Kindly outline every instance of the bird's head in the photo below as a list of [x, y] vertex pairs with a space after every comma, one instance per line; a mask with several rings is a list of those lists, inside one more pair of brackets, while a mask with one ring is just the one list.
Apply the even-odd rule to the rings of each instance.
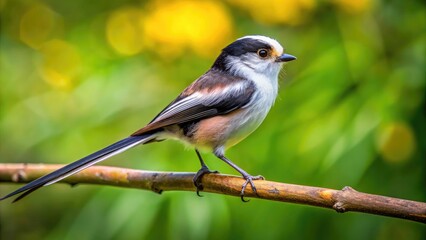
[[274, 39], [264, 36], [255, 35], [253, 36], [246, 36], [238, 39], [223, 49], [221, 53], [214, 63], [212, 67], [231, 74], [243, 77], [247, 77], [253, 74], [258, 74], [266, 76], [270, 78], [276, 78], [284, 62], [292, 61], [297, 58], [293, 56], [285, 53], [283, 47]]

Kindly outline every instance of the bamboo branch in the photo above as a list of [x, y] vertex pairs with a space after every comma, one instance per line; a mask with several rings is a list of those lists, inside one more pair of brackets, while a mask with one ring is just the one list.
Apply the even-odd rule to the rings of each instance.
[[[426, 223], [426, 203], [400, 199], [364, 193], [356, 191], [350, 187], [345, 187], [341, 190], [288, 184], [263, 180], [257, 180], [255, 184], [259, 195], [255, 195], [249, 186], [246, 190], [246, 196], [256, 198], [309, 205], [332, 209], [340, 213], [351, 211], [360, 212], [399, 218]], [[163, 191], [196, 191], [192, 181], [195, 173], [156, 172], [101, 166], [94, 166], [61, 181], [73, 185], [80, 183], [106, 185], [149, 190], [159, 193]], [[23, 183], [28, 182], [59, 168], [64, 165], [26, 164], [0, 164], [0, 182], [6, 182]], [[241, 187], [244, 182], [243, 178], [219, 174], [208, 174], [203, 177], [202, 182], [204, 187], [203, 191], [234, 196], [239, 196]]]

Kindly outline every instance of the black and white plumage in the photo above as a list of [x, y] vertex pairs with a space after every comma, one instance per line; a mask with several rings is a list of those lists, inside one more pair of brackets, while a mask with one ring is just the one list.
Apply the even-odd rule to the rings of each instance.
[[197, 191], [202, 189], [201, 179], [204, 174], [211, 172], [204, 163], [197, 149], [207, 149], [242, 174], [246, 181], [241, 190], [241, 194], [243, 198], [245, 189], [248, 183], [256, 191], [253, 180], [261, 178], [252, 176], [237, 166], [224, 156], [225, 150], [241, 141], [258, 127], [266, 116], [274, 102], [278, 91], [278, 74], [284, 62], [295, 60], [296, 58], [283, 52], [283, 48], [276, 40], [263, 36], [247, 36], [237, 40], [224, 48], [210, 69], [188, 87], [147, 125], [134, 133], [130, 136], [92, 154], [31, 182], [0, 199], [2, 200], [21, 193], [16, 201], [41, 187], [52, 184], [110, 157], [138, 145], [168, 139], [177, 139], [188, 143], [194, 146], [202, 166], [195, 176], [194, 181]]

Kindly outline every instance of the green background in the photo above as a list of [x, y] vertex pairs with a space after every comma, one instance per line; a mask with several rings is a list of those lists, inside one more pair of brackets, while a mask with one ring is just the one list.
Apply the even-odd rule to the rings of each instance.
[[[426, 112], [425, 88], [426, 28], [426, 10], [424, 1], [353, 1], [337, 0], [331, 1], [297, 0], [204, 2], [198, 1], [24, 1], [0, 0], [1, 27], [0, 32], [0, 163], [68, 163], [128, 135], [146, 124], [184, 88], [209, 68], [222, 47], [239, 37], [250, 34], [260, 34], [275, 38], [285, 46], [286, 52], [298, 57], [297, 61], [288, 63], [280, 78], [281, 89], [275, 105], [261, 127], [244, 141], [228, 151], [227, 156], [252, 175], [260, 174], [274, 181], [339, 189], [349, 185], [359, 191], [426, 202]], [[253, 199], [248, 203], [242, 203], [239, 198], [205, 193], [203, 199], [190, 192], [167, 192], [161, 195], [146, 191], [83, 185], [73, 188], [59, 183], [42, 189], [16, 204], [5, 201], [0, 203], [0, 239], [290, 239], [426, 239], [425, 227], [421, 224], [403, 220], [358, 213], [338, 214], [334, 211], [306, 206]], [[107, 161], [102, 164], [140, 169], [164, 171], [198, 171], [199, 164], [193, 151], [172, 140], [133, 149]], [[208, 153], [204, 153], [208, 166], [223, 173], [237, 173]], [[2, 183], [0, 187], [1, 196], [15, 189], [19, 185]]]

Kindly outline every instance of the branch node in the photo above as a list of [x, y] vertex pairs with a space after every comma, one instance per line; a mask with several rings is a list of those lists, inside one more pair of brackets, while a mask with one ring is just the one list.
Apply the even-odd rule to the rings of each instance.
[[151, 191], [155, 192], [156, 193], [160, 194], [164, 191], [161, 188], [157, 187], [157, 179], [159, 175], [160, 174], [154, 173], [156, 174], [153, 174], [151, 186], [150, 187]]
[[277, 195], [281, 192], [276, 188], [272, 189], [267, 191], [270, 193], [276, 195]]
[[95, 176], [102, 180], [105, 180], [105, 178], [103, 174], [101, 173], [103, 172], [97, 172], [96, 171]]
[[344, 205], [346, 205], [342, 202], [339, 201], [337, 202], [333, 205], [333, 209], [337, 211], [335, 212], [342, 213], [346, 212], [346, 209]]
[[25, 182], [25, 181], [27, 178], [27, 176], [24, 170], [20, 170], [18, 171], [14, 174], [11, 177], [12, 181], [15, 182], [19, 183], [20, 182]]
[[355, 189], [349, 186], [346, 186], [342, 188], [342, 191], [347, 192], [357, 192]]

